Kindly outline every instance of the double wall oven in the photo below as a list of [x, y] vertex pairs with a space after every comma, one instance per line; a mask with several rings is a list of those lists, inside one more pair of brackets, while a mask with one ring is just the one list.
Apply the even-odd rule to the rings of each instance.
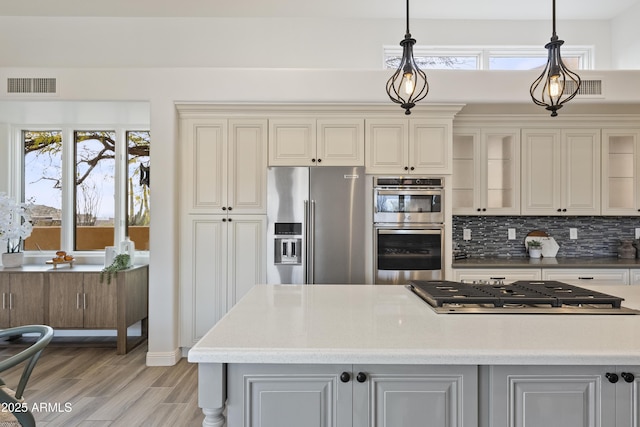
[[412, 177], [374, 177], [373, 215], [374, 219], [374, 252], [375, 284], [405, 284], [412, 280], [435, 280], [442, 279], [443, 261], [443, 231], [444, 225], [443, 178], [410, 176]]

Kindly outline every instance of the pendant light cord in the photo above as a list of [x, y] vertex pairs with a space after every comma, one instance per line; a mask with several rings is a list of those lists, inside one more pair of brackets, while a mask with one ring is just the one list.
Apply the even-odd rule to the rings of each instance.
[[556, 2], [557, 1], [553, 0], [552, 5], [552, 38], [557, 39], [556, 30]]
[[406, 0], [406, 34], [410, 36], [409, 23], [409, 0]]

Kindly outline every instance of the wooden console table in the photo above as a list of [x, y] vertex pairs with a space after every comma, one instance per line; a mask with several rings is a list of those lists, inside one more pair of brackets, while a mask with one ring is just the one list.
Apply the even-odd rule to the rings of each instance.
[[[115, 329], [117, 333], [117, 354], [124, 354], [148, 338], [148, 265], [136, 266], [118, 272], [108, 285], [105, 277], [104, 282], [100, 282], [101, 265], [76, 265], [70, 268], [55, 269], [49, 266], [30, 265], [19, 268], [0, 268], [0, 291], [2, 299], [0, 314], [0, 329], [28, 324], [46, 324], [56, 329]], [[128, 327], [141, 321], [141, 336], [128, 336]]]

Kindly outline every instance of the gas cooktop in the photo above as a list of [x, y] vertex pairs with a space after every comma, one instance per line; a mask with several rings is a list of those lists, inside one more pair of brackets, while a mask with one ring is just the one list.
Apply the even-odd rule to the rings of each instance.
[[474, 284], [449, 281], [417, 281], [409, 281], [408, 288], [430, 305], [436, 313], [501, 314], [640, 314], [640, 311], [623, 307], [621, 298], [556, 281], [517, 281], [510, 284], [496, 283]]

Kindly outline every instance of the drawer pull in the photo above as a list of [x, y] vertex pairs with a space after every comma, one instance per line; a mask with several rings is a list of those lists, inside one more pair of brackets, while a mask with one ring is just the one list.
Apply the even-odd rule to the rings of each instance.
[[593, 277], [578, 277], [579, 280], [592, 280], [595, 278]]

